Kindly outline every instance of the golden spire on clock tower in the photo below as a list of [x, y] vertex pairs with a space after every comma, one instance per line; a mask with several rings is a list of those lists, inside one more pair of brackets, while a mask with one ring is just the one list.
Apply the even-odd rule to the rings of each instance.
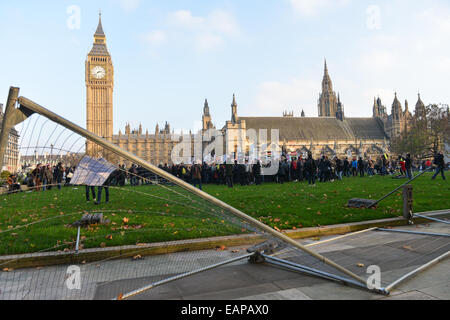
[[[106, 45], [106, 36], [103, 29], [101, 13], [100, 12], [98, 25], [94, 37], [94, 41], [93, 46], [87, 57], [85, 65], [86, 93], [87, 129], [97, 135], [111, 141], [113, 136], [113, 100], [114, 78], [114, 70], [112, 60]], [[86, 154], [93, 157], [102, 157], [111, 160], [107, 151], [87, 141], [86, 150]]]

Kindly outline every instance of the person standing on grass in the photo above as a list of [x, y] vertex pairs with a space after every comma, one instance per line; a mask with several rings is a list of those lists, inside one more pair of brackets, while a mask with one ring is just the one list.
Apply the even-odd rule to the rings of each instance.
[[351, 167], [352, 165], [352, 175], [355, 176], [357, 175], [357, 172], [358, 162], [356, 158], [357, 157], [355, 157], [352, 162]]
[[93, 204], [98, 205], [101, 203], [102, 195], [103, 188], [105, 191], [105, 202], [108, 203], [109, 203], [110, 197], [109, 191], [109, 187], [112, 186], [112, 181], [114, 177], [111, 173], [110, 175], [107, 180], [106, 180], [102, 186], [98, 186], [97, 197], [97, 201]]
[[405, 162], [405, 166], [406, 174], [408, 178], [408, 179], [412, 179], [413, 175], [412, 174], [412, 162], [411, 155], [408, 153], [406, 156]]
[[233, 164], [229, 163], [226, 163], [225, 168], [225, 172], [226, 182], [229, 188], [233, 188]]
[[253, 172], [255, 179], [255, 184], [257, 185], [261, 185], [261, 162], [258, 160], [253, 166]]
[[49, 190], [52, 189], [48, 186], [52, 184], [51, 180], [52, 176], [51, 171], [49, 167], [49, 165], [45, 165], [41, 167], [41, 173], [43, 185], [43, 191]]
[[299, 182], [302, 182], [304, 177], [303, 176], [303, 160], [300, 156], [299, 159], [297, 161], [297, 165], [296, 169], [297, 173], [297, 178]]
[[283, 184], [284, 183], [285, 175], [283, 163], [280, 159], [279, 163], [277, 177], [277, 183]]
[[440, 172], [443, 179], [443, 180], [447, 180], [446, 179], [444, 172], [445, 168], [445, 163], [444, 156], [442, 151], [439, 151], [436, 155], [434, 160], [434, 164], [438, 167], [436, 167], [436, 171], [432, 179], [433, 181], [436, 177]]
[[291, 175], [291, 179], [295, 182], [299, 181], [298, 180], [297, 171], [297, 162], [295, 158], [294, 160], [292, 160], [290, 168]]
[[364, 177], [364, 162], [362, 158], [363, 157], [359, 157], [359, 159], [357, 163], [357, 169], [360, 175], [360, 177]]
[[350, 175], [350, 163], [348, 159], [348, 157], [346, 157], [343, 162], [343, 174], [347, 177], [351, 176]]
[[96, 201], [96, 196], [95, 187], [93, 186], [87, 186], [86, 184], [85, 188], [86, 196], [86, 202], [90, 202], [90, 192], [92, 193], [92, 197], [93, 201]]
[[192, 168], [192, 178], [193, 186], [196, 187], [199, 185], [199, 189], [202, 190], [202, 169], [200, 165], [201, 164], [196, 163]]
[[375, 174], [375, 165], [373, 160], [371, 159], [369, 159], [368, 162], [368, 176], [371, 177]]
[[388, 167], [389, 163], [388, 159], [388, 155], [385, 153], [384, 155], [383, 153], [382, 160], [382, 176], [384, 176], [388, 174]]
[[342, 180], [342, 177], [344, 168], [342, 160], [337, 157], [336, 158], [335, 162], [336, 164], [336, 174], [339, 180]]
[[406, 175], [406, 171], [405, 160], [401, 155], [399, 158], [400, 173], [403, 177], [404, 176]]
[[326, 182], [324, 181], [325, 173], [325, 167], [324, 169], [325, 163], [325, 156], [323, 155], [321, 159], [319, 161], [318, 168], [319, 178], [319, 182]]
[[308, 153], [308, 158], [305, 164], [305, 170], [307, 174], [308, 178], [308, 182], [310, 186], [315, 186], [315, 182], [317, 170], [317, 166], [313, 158], [312, 157], [312, 153]]
[[40, 191], [41, 183], [41, 164], [38, 164], [34, 170], [33, 170], [31, 174], [34, 181], [34, 186], [36, 191]]
[[54, 173], [54, 177], [55, 183], [59, 184], [58, 185], [58, 189], [61, 190], [61, 186], [63, 178], [64, 169], [61, 162], [60, 161], [56, 167], [55, 166]]

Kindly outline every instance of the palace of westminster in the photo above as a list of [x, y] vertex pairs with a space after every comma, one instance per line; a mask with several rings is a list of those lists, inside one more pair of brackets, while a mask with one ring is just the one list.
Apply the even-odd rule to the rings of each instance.
[[[231, 119], [219, 130], [224, 137], [240, 137], [243, 141], [243, 151], [248, 154], [249, 146], [245, 136], [247, 129], [263, 130], [279, 129], [279, 143], [286, 152], [312, 152], [313, 156], [327, 155], [376, 157], [388, 151], [390, 139], [406, 131], [413, 117], [406, 100], [404, 111], [396, 93], [392, 106], [391, 115], [387, 114], [386, 108], [379, 97], [374, 99], [373, 116], [369, 118], [346, 118], [344, 111], [344, 106], [339, 97], [333, 90], [333, 85], [325, 62], [324, 74], [318, 106], [319, 117], [307, 118], [302, 110], [301, 117], [294, 117], [293, 113], [284, 113], [282, 117], [244, 117], [239, 115], [235, 96], [233, 96], [231, 107]], [[142, 124], [136, 130], [127, 125], [124, 132], [113, 133], [113, 105], [114, 71], [112, 60], [107, 48], [101, 17], [95, 34], [93, 47], [87, 57], [86, 64], [87, 112], [87, 129], [111, 141], [120, 147], [155, 165], [170, 163], [172, 150], [178, 142], [173, 140], [170, 126], [167, 122], [163, 128], [156, 125], [155, 132], [143, 131]], [[202, 133], [210, 129], [215, 129], [207, 100], [205, 100], [202, 119]], [[416, 114], [422, 114], [426, 108], [419, 95], [415, 110]], [[99, 151], [92, 145], [87, 143], [87, 154], [96, 156]]]
[[[246, 117], [239, 115], [235, 96], [233, 96], [231, 107], [231, 118], [219, 131], [224, 137], [241, 137], [244, 147], [241, 151], [249, 153], [249, 145], [246, 135], [247, 129], [253, 129], [257, 132], [261, 129], [269, 131], [279, 129], [279, 142], [284, 152], [296, 152], [300, 154], [311, 152], [315, 158], [324, 155], [377, 157], [389, 151], [390, 140], [406, 131], [413, 118], [406, 100], [404, 110], [395, 93], [390, 116], [380, 98], [374, 98], [373, 116], [368, 118], [354, 118], [346, 117], [343, 103], [333, 89], [333, 85], [325, 62], [322, 90], [318, 102], [318, 117], [306, 117], [303, 110], [300, 117], [294, 117], [293, 112], [284, 112], [283, 117]], [[164, 164], [171, 164], [171, 151], [178, 142], [171, 139], [172, 131], [167, 121], [164, 127], [157, 125], [154, 132], [143, 131], [142, 125], [136, 130], [127, 125], [124, 132], [113, 133], [113, 107], [114, 69], [111, 56], [107, 48], [106, 39], [100, 15], [98, 27], [94, 35], [94, 44], [87, 57], [85, 65], [87, 130], [107, 139], [122, 148], [155, 165]], [[17, 167], [17, 132], [12, 132], [14, 142], [8, 146], [6, 164], [7, 168]], [[203, 128], [202, 132], [216, 128], [213, 123], [208, 101], [205, 100], [202, 119]], [[102, 150], [87, 141], [86, 154], [93, 156], [100, 156]], [[425, 113], [425, 106], [419, 95], [414, 114], [419, 115]], [[0, 109], [0, 124], [1, 126], [2, 113]]]

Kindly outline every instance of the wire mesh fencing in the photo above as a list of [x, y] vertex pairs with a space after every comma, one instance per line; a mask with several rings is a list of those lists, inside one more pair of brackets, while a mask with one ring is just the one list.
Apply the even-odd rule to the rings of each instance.
[[[251, 256], [253, 260], [261, 258], [281, 267], [286, 267], [315, 276], [366, 287], [367, 275], [361, 266], [379, 263], [381, 269], [387, 271], [383, 285], [395, 277], [397, 272], [404, 272], [448, 250], [448, 239], [431, 237], [413, 238], [405, 234], [396, 236], [396, 241], [382, 241], [388, 238], [379, 231], [379, 243], [372, 238], [369, 245], [363, 245], [368, 233], [333, 242], [332, 246], [311, 250], [240, 211], [192, 187], [183, 175], [176, 177], [162, 168], [158, 168], [53, 114], [24, 98], [18, 98], [36, 113], [19, 123], [21, 159], [20, 176], [11, 177], [9, 186], [0, 196], [0, 299], [58, 300], [63, 299], [127, 299], [190, 275], [247, 259]], [[248, 247], [270, 242], [271, 248], [248, 253]], [[225, 243], [246, 248], [226, 250]], [[145, 153], [159, 152], [146, 147]], [[393, 259], [377, 259], [387, 254]]]

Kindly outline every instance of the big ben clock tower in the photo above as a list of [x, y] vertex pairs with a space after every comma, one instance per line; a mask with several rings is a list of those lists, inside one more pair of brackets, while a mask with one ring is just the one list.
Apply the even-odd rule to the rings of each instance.
[[[113, 100], [114, 78], [114, 70], [112, 60], [106, 45], [106, 37], [104, 33], [100, 14], [98, 27], [94, 35], [94, 41], [93, 48], [87, 56], [85, 67], [86, 93], [87, 109], [87, 130], [112, 142], [113, 132]], [[108, 159], [107, 151], [100, 147], [88, 141], [86, 145], [86, 154], [94, 158], [103, 157]]]

